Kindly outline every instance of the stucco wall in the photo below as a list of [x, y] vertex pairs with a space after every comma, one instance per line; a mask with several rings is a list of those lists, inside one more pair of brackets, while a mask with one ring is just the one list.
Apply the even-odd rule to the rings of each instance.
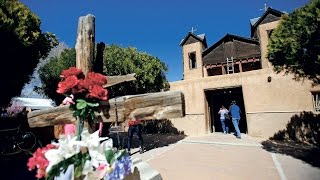
[[[310, 82], [306, 80], [303, 82], [294, 81], [292, 75], [277, 74], [269, 68], [258, 70], [226, 75], [206, 77], [197, 79], [180, 81], [170, 83], [170, 91], [181, 91], [185, 94], [186, 112], [187, 115], [201, 115], [205, 116], [205, 103], [204, 90], [234, 87], [242, 87], [248, 127], [248, 131], [249, 135], [263, 137], [268, 137], [282, 129], [284, 129], [286, 124], [292, 115], [297, 114], [303, 111], [313, 111], [313, 104], [311, 91], [320, 91], [320, 86], [312, 87]], [[177, 122], [176, 126], [180, 131], [186, 128], [191, 135], [194, 130], [195, 134], [199, 134], [199, 130], [195, 126], [187, 127]], [[199, 121], [204, 121], [206, 126], [206, 117], [199, 117]], [[200, 134], [206, 134], [208, 128], [206, 127]], [[271, 82], [266, 82], [269, 75], [271, 78]]]
[[250, 119], [247, 124], [248, 128], [249, 135], [256, 137], [266, 137], [264, 138], [272, 137], [273, 135], [281, 130], [285, 129], [292, 116], [296, 115], [294, 114], [298, 114], [301, 112], [294, 112], [288, 113], [290, 112], [284, 113], [278, 113], [274, 112], [270, 113], [266, 112], [261, 112], [259, 113], [247, 113], [247, 119]]
[[[188, 44], [183, 46], [183, 55], [182, 53], [184, 68], [184, 79], [196, 79], [202, 77], [203, 77], [202, 58], [202, 49], [203, 47], [201, 43], [200, 42], [196, 42], [198, 43]], [[196, 52], [196, 66], [198, 66], [194, 69], [190, 69], [189, 64], [189, 53], [193, 53], [191, 52]]]
[[199, 114], [197, 115], [186, 115], [186, 116], [182, 118], [178, 118], [170, 119], [170, 120], [175, 128], [176, 127], [179, 131], [183, 131], [185, 135], [189, 135], [194, 136], [206, 134], [211, 132], [207, 132], [207, 129], [206, 124], [204, 119], [204, 115]]
[[270, 30], [274, 29], [278, 25], [279, 21], [276, 21], [268, 23], [260, 25], [259, 24], [258, 30], [258, 34], [260, 43], [261, 51], [261, 57], [262, 63], [261, 61], [262, 68], [267, 68], [271, 67], [271, 64], [266, 57], [267, 53], [267, 46], [269, 39], [267, 31]]

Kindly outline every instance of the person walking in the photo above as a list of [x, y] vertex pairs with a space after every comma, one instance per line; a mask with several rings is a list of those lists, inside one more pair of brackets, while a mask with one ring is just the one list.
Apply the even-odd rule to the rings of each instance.
[[232, 122], [233, 124], [235, 129], [235, 133], [234, 133], [237, 138], [240, 139], [241, 139], [241, 135], [239, 127], [240, 115], [241, 111], [238, 105], [237, 106], [235, 99], [233, 102], [232, 100], [231, 106], [229, 108], [230, 114], [231, 112]]
[[221, 107], [218, 113], [220, 115], [220, 119], [222, 128], [224, 134], [228, 134], [229, 133], [229, 129], [227, 121], [228, 121], [229, 116], [228, 114], [229, 112], [222, 104]]
[[140, 147], [139, 151], [141, 155], [144, 151], [143, 144], [144, 142], [142, 136], [142, 131], [141, 118], [142, 117], [133, 115], [129, 121], [128, 122], [129, 129], [128, 130], [128, 145], [127, 150], [128, 148], [128, 153], [131, 154], [132, 140], [134, 132], [135, 133], [136, 133], [139, 139]]

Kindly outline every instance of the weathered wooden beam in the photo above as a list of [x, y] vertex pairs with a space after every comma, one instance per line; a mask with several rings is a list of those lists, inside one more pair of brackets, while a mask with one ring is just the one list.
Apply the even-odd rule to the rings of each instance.
[[85, 75], [89, 72], [91, 72], [93, 68], [94, 51], [95, 41], [95, 18], [93, 15], [89, 14], [88, 15], [80, 17], [78, 23], [78, 27], [77, 38], [75, 47], [76, 51], [76, 67], [82, 70]]
[[[143, 94], [137, 95], [128, 96], [124, 96], [117, 98], [110, 99], [109, 101], [102, 101], [100, 104], [104, 112], [99, 114], [104, 122], [122, 122], [126, 121], [129, 116], [133, 114], [143, 116], [142, 120], [161, 119], [175, 118], [184, 116], [184, 98], [182, 92], [178, 91], [174, 92], [168, 91], [170, 92], [164, 92]], [[28, 113], [28, 121], [30, 127], [40, 127], [51, 126], [61, 124], [72, 123], [77, 120], [72, 116], [72, 112], [67, 105], [52, 108], [44, 110], [39, 110]]]
[[133, 73], [131, 74], [124, 75], [114, 76], [107, 76], [108, 82], [107, 84], [103, 86], [104, 88], [113, 86], [114, 85], [124, 82], [132, 81], [136, 80], [135, 75], [137, 74]]
[[[82, 70], [85, 76], [86, 75], [93, 70], [94, 55], [95, 41], [95, 16], [88, 14], [89, 15], [79, 17], [78, 23], [78, 27], [77, 38], [75, 47], [76, 51], [76, 67]], [[94, 130], [93, 124], [84, 123], [86, 127], [87, 126], [89, 130], [91, 133], [93, 128]], [[79, 121], [76, 122], [79, 123]], [[75, 126], [78, 127], [78, 125]]]

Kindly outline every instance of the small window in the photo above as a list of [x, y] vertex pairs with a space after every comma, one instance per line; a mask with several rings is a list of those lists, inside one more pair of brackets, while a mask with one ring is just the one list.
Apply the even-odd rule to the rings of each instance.
[[190, 69], [194, 69], [198, 67], [195, 66], [197, 65], [196, 60], [196, 54], [197, 53], [193, 52], [189, 54], [189, 65]]
[[271, 30], [267, 30], [268, 38], [270, 39], [271, 36], [274, 30], [275, 29], [269, 29]]
[[314, 111], [320, 113], [320, 92], [316, 92], [318, 93], [313, 93], [313, 97], [314, 107]]

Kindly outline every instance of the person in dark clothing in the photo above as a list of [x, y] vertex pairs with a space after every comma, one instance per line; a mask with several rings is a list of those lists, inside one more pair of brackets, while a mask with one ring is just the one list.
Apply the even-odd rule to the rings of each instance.
[[241, 139], [241, 135], [239, 127], [240, 115], [241, 111], [239, 107], [236, 103], [236, 101], [232, 101], [232, 103], [229, 109], [229, 111], [231, 114], [232, 118], [232, 122], [234, 126], [235, 130], [235, 136], [239, 139]]
[[132, 142], [133, 134], [136, 133], [139, 139], [140, 147], [139, 151], [141, 155], [144, 151], [143, 144], [142, 132], [141, 117], [137, 116], [132, 116], [132, 117], [128, 122], [129, 129], [128, 130], [128, 146], [127, 148], [130, 155], [131, 153]]

